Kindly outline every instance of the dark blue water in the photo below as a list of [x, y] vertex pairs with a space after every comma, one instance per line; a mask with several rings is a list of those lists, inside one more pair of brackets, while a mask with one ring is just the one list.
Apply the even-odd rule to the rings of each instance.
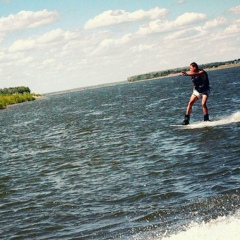
[[[218, 120], [223, 118], [230, 119], [235, 116], [235, 122], [218, 126], [189, 129], [173, 126], [182, 122], [192, 87], [189, 77], [178, 77], [104, 87], [60, 94], [52, 94], [35, 101], [12, 106], [5, 110], [0, 111], [0, 168], [0, 239], [215, 239], [218, 232], [223, 239], [235, 239], [239, 236], [240, 208], [240, 147], [239, 142], [240, 116], [240, 67], [209, 72], [212, 91], [208, 104], [211, 120]], [[201, 104], [197, 102], [194, 107], [191, 118], [192, 123], [202, 121], [203, 117]], [[206, 227], [212, 234], [200, 238], [206, 231]], [[189, 238], [185, 235], [181, 238], [181, 234], [194, 234]]]

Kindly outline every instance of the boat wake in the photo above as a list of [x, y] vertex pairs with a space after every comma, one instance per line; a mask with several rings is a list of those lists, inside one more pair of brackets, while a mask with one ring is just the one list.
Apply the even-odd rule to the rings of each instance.
[[237, 112], [227, 117], [223, 117], [222, 119], [214, 121], [205, 122], [201, 122], [192, 124], [185, 126], [185, 128], [189, 128], [192, 129], [196, 128], [213, 127], [223, 125], [225, 125], [233, 123], [240, 122], [240, 111]]
[[160, 232], [153, 232], [146, 235], [136, 235], [127, 239], [134, 240], [194, 240], [227, 240], [225, 239], [232, 240], [239, 240], [240, 232], [240, 212], [239, 210], [232, 215], [226, 216], [221, 216], [215, 219], [213, 219], [207, 222], [204, 221], [199, 223], [195, 222], [191, 223], [192, 224], [187, 225], [182, 229], [175, 233], [171, 233], [171, 230], [164, 232], [166, 233]]
[[238, 211], [238, 212], [231, 216], [217, 217], [219, 218], [209, 221], [211, 222], [206, 223], [204, 222], [199, 224], [195, 223], [191, 225], [184, 231], [182, 231], [174, 235], [172, 235], [168, 237], [159, 238], [159, 240], [193, 240], [191, 239], [200, 240], [224, 240], [228, 239], [235, 240], [239, 239], [240, 233], [240, 211]]
[[209, 127], [213, 127], [218, 126], [225, 125], [233, 123], [240, 122], [240, 111], [237, 112], [227, 117], [222, 117], [221, 119], [213, 121], [205, 122], [199, 122], [187, 125], [186, 126], [182, 125], [170, 125], [173, 126], [177, 126], [186, 129], [193, 129]]

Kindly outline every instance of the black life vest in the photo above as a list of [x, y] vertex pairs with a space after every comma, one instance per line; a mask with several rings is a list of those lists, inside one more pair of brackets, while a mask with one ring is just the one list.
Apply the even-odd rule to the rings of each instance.
[[204, 71], [205, 72], [199, 75], [193, 75], [192, 77], [192, 81], [196, 90], [201, 93], [210, 89], [209, 83], [208, 74]]

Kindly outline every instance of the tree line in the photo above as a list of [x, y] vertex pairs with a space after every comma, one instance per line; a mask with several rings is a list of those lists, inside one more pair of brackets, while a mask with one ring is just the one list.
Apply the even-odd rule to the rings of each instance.
[[31, 89], [30, 91], [29, 87], [19, 86], [17, 87], [13, 87], [0, 89], [0, 94], [3, 95], [21, 94], [26, 93], [31, 93]]
[[[152, 79], [160, 77], [169, 76], [167, 75], [179, 73], [182, 71], [188, 71], [189, 69], [189, 67], [181, 67], [183, 68], [178, 68], [166, 70], [153, 72], [142, 74], [137, 75], [129, 77], [128, 78], [127, 80], [130, 82], [138, 81], [143, 80]], [[240, 59], [236, 59], [236, 60], [227, 61], [223, 62], [215, 62], [199, 65], [200, 70], [201, 69], [210, 68], [216, 68], [223, 65], [226, 65], [238, 63], [240, 62]]]
[[18, 87], [13, 87], [0, 89], [0, 109], [5, 109], [8, 105], [25, 102], [28, 101], [34, 101], [36, 96], [42, 96], [39, 94], [33, 94], [29, 88], [29, 87], [20, 86]]

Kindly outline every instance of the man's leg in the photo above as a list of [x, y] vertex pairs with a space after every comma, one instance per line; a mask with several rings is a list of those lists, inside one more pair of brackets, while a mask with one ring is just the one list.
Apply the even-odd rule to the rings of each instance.
[[192, 95], [190, 98], [187, 108], [186, 113], [186, 115], [190, 115], [192, 111], [192, 108], [194, 104], [198, 99], [195, 95]]
[[204, 94], [202, 97], [202, 106], [204, 117], [204, 121], [209, 121], [209, 118], [207, 105], [208, 95]]
[[194, 104], [198, 99], [195, 95], [192, 95], [190, 98], [187, 108], [186, 113], [184, 120], [182, 124], [184, 125], [188, 125], [190, 120], [190, 116], [192, 109], [192, 108]]

